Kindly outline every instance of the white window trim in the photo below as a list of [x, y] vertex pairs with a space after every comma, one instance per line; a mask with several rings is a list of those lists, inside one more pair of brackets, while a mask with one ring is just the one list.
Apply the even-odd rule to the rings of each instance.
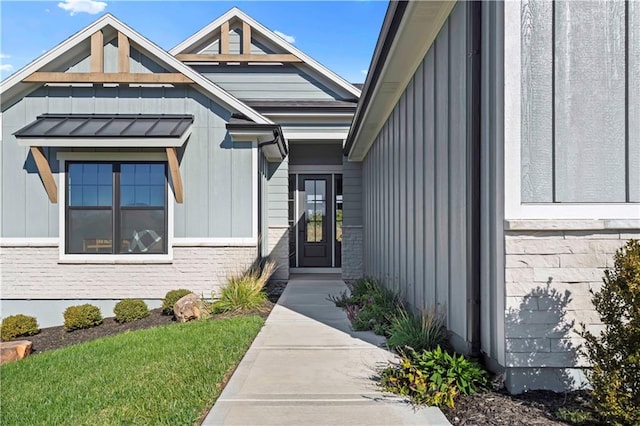
[[521, 2], [505, 2], [504, 7], [505, 21], [504, 54], [504, 77], [505, 81], [504, 100], [505, 111], [504, 122], [504, 151], [505, 177], [504, 181], [505, 201], [505, 216], [506, 220], [531, 219], [572, 219], [576, 220], [611, 219], [635, 219], [640, 218], [640, 203], [522, 203], [521, 196], [521, 41]]
[[59, 263], [121, 263], [126, 264], [169, 263], [173, 262], [174, 212], [175, 199], [171, 186], [167, 181], [168, 196], [167, 217], [167, 254], [74, 254], [66, 254], [66, 224], [65, 220], [66, 190], [66, 161], [167, 161], [166, 153], [122, 153], [100, 152], [62, 152], [57, 154], [59, 165], [58, 203], [59, 207]]

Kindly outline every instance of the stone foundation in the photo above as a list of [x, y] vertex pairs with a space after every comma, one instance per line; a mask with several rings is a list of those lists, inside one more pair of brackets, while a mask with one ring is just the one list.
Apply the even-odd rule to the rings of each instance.
[[[26, 306], [28, 301], [93, 300], [117, 300], [125, 298], [162, 299], [169, 290], [187, 288], [197, 294], [208, 298], [224, 284], [228, 276], [246, 270], [257, 258], [257, 248], [227, 246], [173, 247], [173, 261], [165, 263], [122, 263], [88, 264], [59, 263], [59, 252], [57, 246], [19, 247], [2, 246], [0, 261], [2, 308], [12, 305]], [[106, 316], [110, 316], [111, 312], [102, 312]]]
[[581, 339], [576, 332], [583, 324], [590, 330], [597, 333], [602, 329], [598, 314], [593, 307], [591, 291], [600, 291], [605, 268], [613, 266], [613, 254], [631, 238], [640, 239], [640, 230], [601, 229], [589, 230], [546, 230], [505, 230], [505, 280], [506, 310], [505, 314], [506, 382], [510, 392], [517, 393], [531, 389], [547, 389], [559, 391], [584, 385], [584, 376], [580, 367], [588, 367], [587, 363], [580, 354]]
[[269, 255], [272, 259], [276, 260], [278, 264], [278, 268], [272, 277], [275, 280], [289, 280], [289, 230], [288, 226], [281, 226], [279, 227], [269, 227], [268, 232], [268, 249]]
[[342, 254], [342, 279], [349, 281], [358, 279], [362, 277], [364, 272], [363, 259], [363, 226], [353, 226], [343, 225]]

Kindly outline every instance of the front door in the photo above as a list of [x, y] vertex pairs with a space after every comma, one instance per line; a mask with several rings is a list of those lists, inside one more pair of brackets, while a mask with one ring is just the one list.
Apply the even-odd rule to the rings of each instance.
[[298, 225], [298, 261], [300, 267], [331, 267], [333, 251], [333, 214], [332, 175], [298, 175], [299, 211], [301, 213]]

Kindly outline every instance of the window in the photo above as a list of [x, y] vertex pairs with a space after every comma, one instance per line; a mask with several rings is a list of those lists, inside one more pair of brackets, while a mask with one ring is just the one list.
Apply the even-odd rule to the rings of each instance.
[[165, 162], [74, 162], [66, 162], [66, 198], [65, 213], [66, 235], [66, 254], [166, 254], [168, 249], [167, 238], [167, 170]]

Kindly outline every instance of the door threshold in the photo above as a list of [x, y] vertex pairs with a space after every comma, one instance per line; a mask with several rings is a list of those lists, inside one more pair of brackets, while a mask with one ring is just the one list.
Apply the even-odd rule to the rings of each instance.
[[342, 272], [341, 268], [323, 267], [300, 267], [296, 268], [290, 268], [290, 273], [295, 274], [341, 274]]

